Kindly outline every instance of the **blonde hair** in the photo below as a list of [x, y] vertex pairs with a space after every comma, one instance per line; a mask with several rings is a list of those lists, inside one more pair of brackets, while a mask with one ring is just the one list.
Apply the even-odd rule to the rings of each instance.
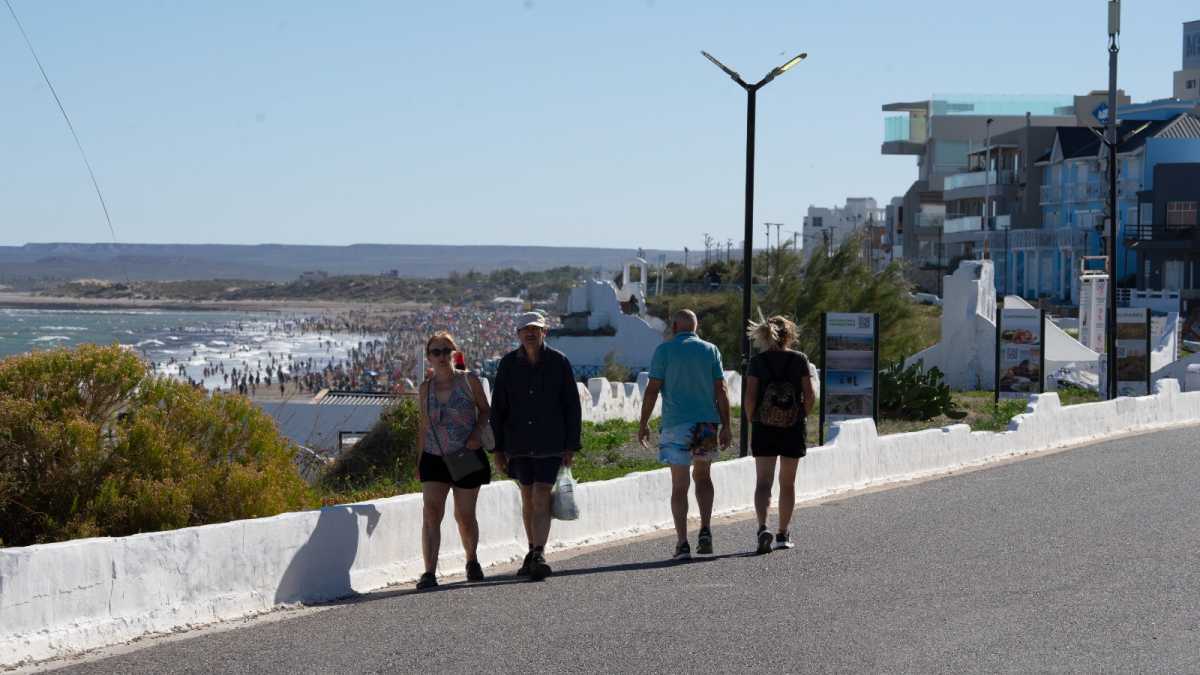
[[783, 315], [777, 315], [764, 319], [760, 308], [759, 313], [759, 322], [751, 321], [748, 326], [747, 335], [753, 340], [756, 347], [761, 351], [766, 351], [773, 348], [782, 349], [788, 349], [798, 340], [798, 329], [795, 323]]
[[449, 343], [450, 348], [455, 352], [461, 351], [452, 334], [447, 331], [437, 331], [427, 340], [426, 347], [427, 354], [435, 340], [443, 340]]

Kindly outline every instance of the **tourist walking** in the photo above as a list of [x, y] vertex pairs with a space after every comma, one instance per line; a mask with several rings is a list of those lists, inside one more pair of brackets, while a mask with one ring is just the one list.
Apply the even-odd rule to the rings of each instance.
[[660, 392], [663, 398], [659, 460], [670, 467], [672, 482], [671, 507], [678, 540], [673, 557], [680, 560], [691, 558], [691, 551], [687, 536], [688, 496], [690, 482], [694, 479], [701, 522], [696, 551], [698, 555], [713, 555], [713, 543], [710, 525], [714, 494], [710, 469], [721, 448], [727, 448], [732, 441], [728, 397], [720, 354], [717, 346], [698, 338], [698, 319], [691, 310], [681, 310], [674, 315], [671, 326], [673, 337], [657, 347], [652, 357], [649, 382], [644, 395], [638, 437], [643, 447], [649, 447], [649, 420]]
[[545, 346], [546, 320], [539, 312], [528, 312], [519, 316], [515, 326], [520, 346], [503, 357], [498, 365], [493, 396], [491, 421], [495, 442], [495, 457], [498, 468], [517, 480], [522, 500], [522, 512], [529, 548], [518, 574], [536, 580], [544, 579], [552, 572], [545, 560], [544, 550], [550, 532], [552, 489], [561, 467], [572, 465], [574, 452], [580, 449], [581, 409], [579, 394], [569, 360], [561, 352]]
[[[793, 547], [789, 530], [795, 504], [795, 482], [799, 461], [806, 453], [806, 419], [816, 399], [807, 355], [793, 349], [798, 336], [796, 324], [782, 316], [774, 316], [759, 322], [751, 322], [747, 331], [760, 353], [751, 358], [746, 381], [745, 403], [747, 419], [752, 421], [751, 447], [756, 466], [756, 485], [754, 501], [758, 521], [757, 552], [762, 555], [774, 549], [789, 549]], [[778, 529], [773, 537], [767, 526], [767, 518], [777, 462], [779, 469]]]
[[418, 590], [437, 586], [436, 572], [441, 538], [441, 528], [448, 494], [453, 490], [455, 518], [464, 548], [467, 581], [482, 581], [484, 577], [477, 555], [479, 532], [476, 509], [479, 488], [490, 481], [490, 466], [482, 446], [482, 434], [489, 420], [489, 405], [478, 377], [472, 373], [455, 371], [452, 366], [452, 356], [458, 349], [452, 335], [440, 331], [427, 340], [426, 355], [432, 366], [432, 376], [419, 386], [420, 419], [418, 475], [423, 491], [422, 548], [425, 570], [417, 584]]

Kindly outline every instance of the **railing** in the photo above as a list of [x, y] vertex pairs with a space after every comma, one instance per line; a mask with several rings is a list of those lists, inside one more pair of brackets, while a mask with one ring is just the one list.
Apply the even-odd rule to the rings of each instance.
[[944, 229], [944, 233], [969, 232], [980, 231], [982, 228], [982, 216], [964, 216], [966, 217], [948, 218], [945, 220]]
[[1200, 245], [1200, 226], [1190, 225], [1181, 226], [1152, 224], [1126, 224], [1122, 230], [1125, 238], [1137, 241], [1152, 241], [1190, 243]]
[[978, 171], [956, 174], [946, 177], [943, 189], [947, 191], [970, 187], [979, 187], [989, 185], [1007, 185], [1013, 183], [1013, 172], [1009, 169], [998, 171]]
[[[1102, 201], [1106, 198], [1107, 190], [1107, 182], [1099, 180], [1091, 180], [1084, 182], [1068, 183], [1064, 185], [1042, 185], [1040, 204], [1047, 204], [1065, 202], [1077, 203], [1081, 202]], [[1137, 180], [1127, 179], [1118, 182], [1118, 198], [1124, 200], [1131, 200], [1135, 198], [1140, 185]]]
[[912, 116], [907, 114], [884, 117], [885, 127], [884, 142], [899, 142], [922, 143], [926, 142], [928, 137], [925, 118], [924, 117], [914, 120]]
[[945, 216], [940, 214], [936, 215], [924, 214], [918, 214], [917, 223], [917, 227], [928, 227], [941, 228], [944, 226]]
[[1060, 186], [1056, 185], [1042, 185], [1040, 189], [1041, 193], [1040, 204], [1046, 204], [1057, 203], [1061, 201], [1061, 193]]

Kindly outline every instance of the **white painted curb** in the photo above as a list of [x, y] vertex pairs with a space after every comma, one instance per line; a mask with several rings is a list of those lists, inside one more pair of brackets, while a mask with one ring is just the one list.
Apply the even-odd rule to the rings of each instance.
[[[325, 601], [414, 579], [420, 572], [421, 495], [407, 495], [353, 505], [121, 538], [98, 538], [19, 548], [0, 549], [0, 667], [65, 655], [149, 635], [259, 613], [288, 603]], [[803, 499], [920, 477], [1126, 433], [1200, 422], [1200, 392], [1181, 393], [1176, 380], [1161, 380], [1156, 395], [1061, 408], [1057, 394], [1041, 394], [1003, 433], [973, 432], [965, 425], [879, 437], [870, 419], [841, 423], [826, 446], [812, 449], [801, 465], [796, 493]], [[554, 523], [554, 548], [607, 541], [671, 526], [668, 471], [657, 470], [579, 486], [576, 494], [583, 516], [579, 521]], [[516, 487], [506, 480], [483, 488], [479, 497], [480, 559], [485, 566], [515, 560], [526, 551]], [[716, 512], [727, 513], [753, 508], [754, 464], [748, 458], [715, 464]], [[464, 563], [453, 519], [448, 513], [443, 526], [441, 569], [458, 573]]]

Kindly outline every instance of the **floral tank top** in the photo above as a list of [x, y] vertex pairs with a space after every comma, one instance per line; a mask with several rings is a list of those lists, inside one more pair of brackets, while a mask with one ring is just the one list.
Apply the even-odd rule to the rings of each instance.
[[456, 453], [463, 449], [476, 424], [477, 418], [477, 408], [472, 396], [468, 379], [474, 375], [464, 374], [455, 376], [455, 383], [446, 402], [442, 403], [437, 397], [435, 381], [429, 380], [427, 407], [428, 423], [425, 440], [425, 452], [440, 456]]

